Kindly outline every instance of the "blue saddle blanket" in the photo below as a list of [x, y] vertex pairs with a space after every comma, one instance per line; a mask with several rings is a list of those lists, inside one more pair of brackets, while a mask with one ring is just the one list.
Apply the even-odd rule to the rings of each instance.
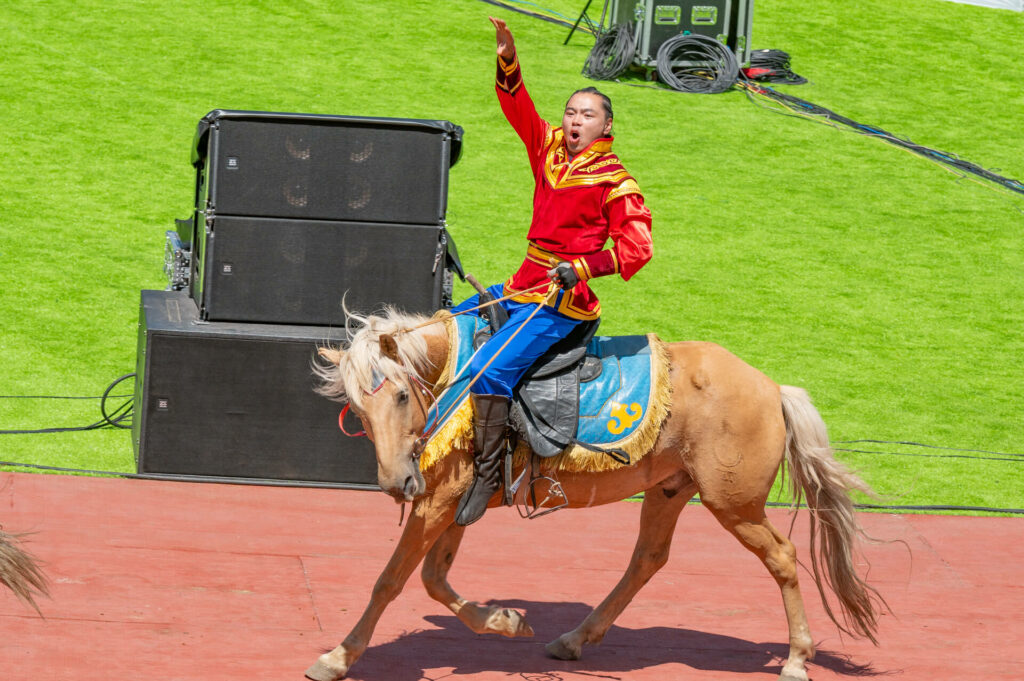
[[[652, 354], [649, 336], [596, 336], [588, 343], [587, 354], [598, 358], [602, 364], [600, 374], [593, 380], [580, 384], [579, 416], [575, 439], [596, 446], [612, 446], [629, 437], [640, 427], [649, 410], [652, 397]], [[451, 380], [430, 411], [426, 433], [437, 433], [467, 399], [470, 380], [468, 366], [474, 353], [473, 336], [488, 325], [483, 319], [470, 315], [462, 315], [455, 318], [448, 328], [457, 338], [450, 338], [450, 347], [455, 348], [454, 365], [450, 370]]]
[[640, 426], [649, 409], [652, 392], [652, 355], [648, 336], [597, 336], [588, 343], [587, 354], [598, 357], [602, 364], [602, 371], [596, 379], [580, 384], [579, 422], [576, 437], [580, 441], [596, 445], [612, 445], [628, 437]]

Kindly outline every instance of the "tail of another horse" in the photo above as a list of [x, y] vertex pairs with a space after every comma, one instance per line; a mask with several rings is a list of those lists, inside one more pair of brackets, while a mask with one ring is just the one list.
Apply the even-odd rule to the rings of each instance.
[[[786, 457], [790, 472], [790, 481], [793, 498], [799, 500], [801, 493], [805, 496], [810, 510], [811, 556], [813, 572], [826, 612], [841, 630], [851, 635], [867, 638], [877, 645], [876, 633], [879, 609], [887, 607], [883, 598], [856, 573], [854, 548], [857, 535], [861, 533], [849, 493], [854, 489], [872, 495], [868, 485], [833, 457], [825, 424], [804, 389], [788, 386], [781, 386], [782, 405], [786, 427]], [[824, 584], [831, 589], [840, 603], [843, 622], [839, 621], [826, 598]]]
[[20, 547], [19, 542], [16, 536], [0, 531], [0, 582], [12, 590], [16, 596], [30, 605], [40, 614], [39, 608], [35, 601], [35, 595], [48, 595], [48, 581], [33, 558]]

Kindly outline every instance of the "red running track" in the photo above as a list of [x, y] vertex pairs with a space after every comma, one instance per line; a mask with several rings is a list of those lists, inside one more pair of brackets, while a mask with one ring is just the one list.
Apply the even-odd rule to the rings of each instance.
[[[4, 681], [146, 679], [157, 681], [300, 680], [306, 667], [348, 633], [366, 604], [372, 586], [400, 534], [398, 506], [379, 492], [188, 483], [1, 473], [0, 522], [8, 532], [34, 532], [27, 547], [45, 562], [53, 597], [42, 602], [43, 620], [5, 591], [0, 592], [0, 678]], [[349, 677], [367, 681], [416, 681], [424, 679], [563, 681], [768, 680], [776, 677], [788, 650], [780, 593], [764, 569], [698, 505], [687, 508], [679, 521], [670, 562], [639, 594], [599, 646], [586, 648], [582, 661], [566, 662], [547, 658], [542, 645], [573, 627], [604, 597], [628, 562], [638, 525], [640, 504], [623, 502], [582, 512], [566, 510], [535, 521], [521, 520], [513, 509], [494, 509], [468, 531], [449, 578], [462, 596], [525, 610], [537, 636], [531, 640], [474, 635], [424, 593], [417, 574], [383, 616], [368, 650]], [[907, 680], [980, 679], [995, 681], [1024, 679], [1024, 590], [1020, 582], [1024, 560], [1024, 519], [862, 514], [859, 519], [871, 535], [894, 542], [866, 547], [871, 577], [896, 613], [881, 620], [879, 647], [840, 636], [825, 616], [809, 574], [802, 572], [803, 590], [819, 655], [808, 667], [813, 680], [886, 677]], [[801, 513], [792, 536], [806, 564], [806, 513]], [[790, 527], [785, 510], [769, 513], [779, 528]]]

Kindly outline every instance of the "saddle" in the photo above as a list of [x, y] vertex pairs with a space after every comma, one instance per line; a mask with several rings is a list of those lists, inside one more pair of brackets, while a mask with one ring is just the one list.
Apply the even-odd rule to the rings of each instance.
[[[588, 346], [596, 333], [600, 320], [579, 323], [568, 336], [555, 344], [531, 366], [515, 389], [509, 415], [510, 428], [522, 440], [526, 441], [537, 456], [547, 458], [561, 454], [569, 445], [578, 445], [591, 451], [606, 453], [621, 463], [629, 464], [630, 459], [627, 453], [617, 448], [602, 448], [576, 439], [579, 422], [581, 385], [596, 380], [602, 373], [603, 364], [599, 357], [587, 352]], [[508, 318], [502, 312], [488, 316], [488, 326], [474, 334], [473, 347], [478, 349]]]

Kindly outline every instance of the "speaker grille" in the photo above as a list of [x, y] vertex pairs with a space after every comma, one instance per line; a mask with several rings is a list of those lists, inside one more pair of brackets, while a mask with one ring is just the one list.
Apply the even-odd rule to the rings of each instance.
[[364, 438], [346, 438], [336, 426], [340, 406], [314, 393], [315, 380], [310, 367], [318, 345], [325, 343], [333, 332], [326, 328], [243, 324], [198, 324], [196, 306], [179, 291], [143, 291], [133, 432], [139, 473], [370, 485], [376, 484], [376, 461], [371, 444]]
[[448, 136], [440, 129], [342, 120], [334, 123], [293, 121], [283, 122], [272, 119], [243, 120], [227, 118], [220, 120], [212, 133], [208, 161], [211, 179], [209, 199], [216, 214], [423, 224], [440, 222], [445, 215], [450, 146]]
[[440, 307], [443, 278], [443, 263], [435, 265], [442, 231], [439, 226], [272, 219], [229, 216], [215, 218], [203, 252], [205, 274], [201, 298], [206, 319], [215, 320], [344, 326], [343, 295], [348, 309], [365, 312], [379, 309], [386, 303], [410, 312], [431, 313]]

